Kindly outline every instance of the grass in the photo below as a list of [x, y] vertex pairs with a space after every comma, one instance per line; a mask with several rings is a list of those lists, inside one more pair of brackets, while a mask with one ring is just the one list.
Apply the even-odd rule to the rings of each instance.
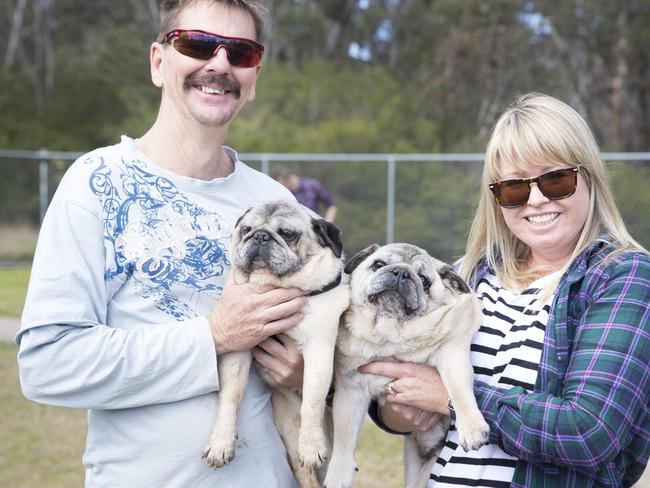
[[[16, 359], [17, 346], [0, 341], [0, 377], [4, 378], [0, 385], [0, 438], [4, 440], [0, 445], [0, 486], [18, 486], [26, 488], [72, 487], [83, 486], [83, 470], [81, 459], [85, 443], [86, 425], [85, 411], [39, 405], [25, 399], [20, 389]], [[364, 425], [359, 442], [356, 459], [359, 466], [355, 486], [362, 488], [397, 488], [402, 486], [402, 437], [388, 435], [369, 422]], [[29, 268], [0, 268], [0, 316], [19, 317], [22, 310], [29, 277]]]
[[38, 228], [28, 224], [0, 224], [0, 261], [30, 261], [34, 253], [38, 234]]
[[83, 471], [81, 460], [85, 438], [86, 421], [85, 412], [78, 410], [58, 408], [39, 405], [28, 401], [23, 397], [19, 385], [16, 359], [17, 349], [15, 345], [0, 342], [0, 374], [3, 380], [0, 384], [0, 436], [3, 440], [0, 444], [0, 486], [11, 486], [28, 488], [47, 487], [76, 487], [83, 486]]
[[[0, 342], [0, 393], [0, 454], [0, 486], [19, 486], [23, 488], [50, 488], [83, 486], [83, 470], [81, 459], [85, 443], [86, 419], [84, 411], [39, 405], [26, 400], [22, 395], [19, 385], [16, 358], [17, 350], [16, 345]], [[402, 486], [402, 438], [384, 433], [370, 422], [366, 422], [362, 430], [356, 455], [359, 470], [355, 478], [355, 488], [398, 488]], [[18, 317], [21, 313], [29, 275], [29, 268], [0, 269], [0, 315]], [[650, 488], [650, 469], [644, 475], [634, 488]]]
[[25, 267], [17, 267], [15, 268], [0, 268], [0, 316], [6, 316], [18, 318], [22, 312], [29, 276], [29, 268]]
[[[84, 472], [81, 459], [85, 443], [86, 425], [85, 411], [40, 405], [29, 401], [24, 398], [20, 389], [16, 359], [17, 347], [12, 344], [0, 342], [0, 375], [3, 379], [0, 385], [0, 486], [14, 486], [24, 488], [41, 488], [78, 487], [83, 486]], [[357, 453], [357, 460], [360, 470], [356, 477], [355, 486], [362, 488], [399, 488], [402, 484], [401, 438], [384, 433], [368, 422], [363, 429]]]

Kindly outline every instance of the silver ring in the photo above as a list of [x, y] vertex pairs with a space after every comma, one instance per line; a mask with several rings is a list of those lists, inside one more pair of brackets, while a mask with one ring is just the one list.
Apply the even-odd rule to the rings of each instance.
[[392, 382], [389, 383], [385, 385], [385, 390], [388, 394], [392, 395], [396, 395], [397, 391], [395, 389]]

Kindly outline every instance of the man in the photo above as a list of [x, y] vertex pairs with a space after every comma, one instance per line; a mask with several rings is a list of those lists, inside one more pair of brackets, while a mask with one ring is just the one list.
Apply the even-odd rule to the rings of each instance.
[[[119, 144], [93, 151], [75, 162], [60, 184], [41, 229], [18, 342], [21, 383], [26, 397], [37, 402], [89, 410], [87, 444], [83, 459], [87, 487], [167, 487], [262, 486], [283, 488], [296, 485], [272, 419], [267, 387], [253, 374], [240, 412], [239, 439], [235, 461], [220, 470], [212, 470], [200, 456], [212, 429], [218, 402], [217, 355], [258, 346], [256, 356], [281, 377], [287, 361], [301, 361], [293, 345], [284, 346], [282, 332], [299, 323], [305, 299], [302, 291], [238, 286], [226, 278], [230, 265], [227, 251], [236, 219], [250, 206], [269, 198], [292, 197], [280, 184], [241, 163], [233, 150], [222, 145], [232, 120], [254, 96], [263, 48], [258, 43], [262, 26], [261, 7], [256, 2], [240, 0], [164, 0], [161, 7], [161, 36], [150, 48], [151, 78], [162, 94], [159, 113], [153, 126], [139, 140], [123, 136]], [[268, 337], [278, 333], [280, 341]]]
[[[321, 214], [325, 220], [330, 222], [334, 222], [337, 212], [336, 202], [334, 198], [321, 182], [313, 178], [301, 177], [293, 173], [284, 166], [275, 170], [273, 174], [273, 178], [280, 182], [291, 191], [299, 202], [317, 213]], [[321, 205], [325, 210], [321, 213]]]

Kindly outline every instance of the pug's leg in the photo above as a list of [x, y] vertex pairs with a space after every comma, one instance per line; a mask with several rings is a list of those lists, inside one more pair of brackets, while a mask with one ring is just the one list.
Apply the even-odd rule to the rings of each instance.
[[275, 387], [272, 392], [272, 398], [273, 413], [275, 424], [286, 448], [290, 464], [295, 476], [298, 481], [301, 488], [320, 488], [320, 484], [313, 468], [302, 465], [299, 458], [298, 443], [300, 424], [300, 417], [301, 399], [295, 392], [279, 387]]
[[404, 444], [404, 462], [405, 488], [423, 488], [427, 486], [433, 466], [444, 444], [450, 424], [449, 418], [446, 417], [428, 431], [410, 435], [405, 437]]
[[489, 427], [478, 408], [473, 389], [473, 372], [471, 363], [469, 359], [469, 345], [452, 343], [444, 346], [438, 351], [436, 365], [448, 392], [456, 413], [455, 427], [458, 432], [459, 442], [465, 451], [476, 450], [488, 442], [489, 434]]
[[218, 364], [220, 386], [216, 419], [212, 433], [202, 455], [211, 467], [216, 468], [222, 467], [232, 461], [235, 455], [235, 443], [237, 436], [237, 416], [247, 385], [252, 356], [250, 350], [241, 352], [229, 353], [219, 357]]
[[353, 478], [356, 468], [356, 464], [354, 458], [358, 437], [371, 399], [365, 389], [357, 388], [346, 389], [342, 382], [336, 381], [333, 403], [333, 419], [334, 429], [332, 453], [324, 484], [325, 488], [351, 488], [353, 484]]
[[413, 484], [417, 478], [422, 466], [422, 460], [420, 456], [418, 445], [413, 435], [404, 436], [404, 449], [403, 453], [404, 473], [404, 486], [409, 488], [416, 485]]
[[316, 468], [324, 462], [328, 455], [328, 449], [324, 426], [324, 413], [327, 395], [331, 385], [333, 371], [334, 351], [337, 328], [332, 326], [329, 330], [321, 324], [313, 324], [313, 327], [322, 327], [318, 337], [312, 336], [303, 347], [304, 371], [301, 412], [300, 417], [301, 421], [299, 439], [299, 448], [301, 463], [307, 467]]

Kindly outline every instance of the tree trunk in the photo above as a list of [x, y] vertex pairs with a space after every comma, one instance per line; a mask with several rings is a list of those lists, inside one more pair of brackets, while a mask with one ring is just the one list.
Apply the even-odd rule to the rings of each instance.
[[624, 100], [629, 72], [629, 67], [628, 60], [629, 56], [628, 29], [627, 0], [620, 0], [618, 13], [616, 23], [616, 32], [617, 38], [614, 44], [613, 51], [615, 65], [611, 84], [610, 101], [610, 121], [608, 131], [609, 147], [617, 150], [623, 148], [622, 133], [622, 124]]
[[27, 4], [27, 0], [17, 0], [16, 5], [14, 6], [11, 18], [11, 24], [9, 37], [3, 65], [3, 70], [8, 71], [13, 65], [16, 59], [18, 50], [19, 42], [23, 24], [24, 14]]

